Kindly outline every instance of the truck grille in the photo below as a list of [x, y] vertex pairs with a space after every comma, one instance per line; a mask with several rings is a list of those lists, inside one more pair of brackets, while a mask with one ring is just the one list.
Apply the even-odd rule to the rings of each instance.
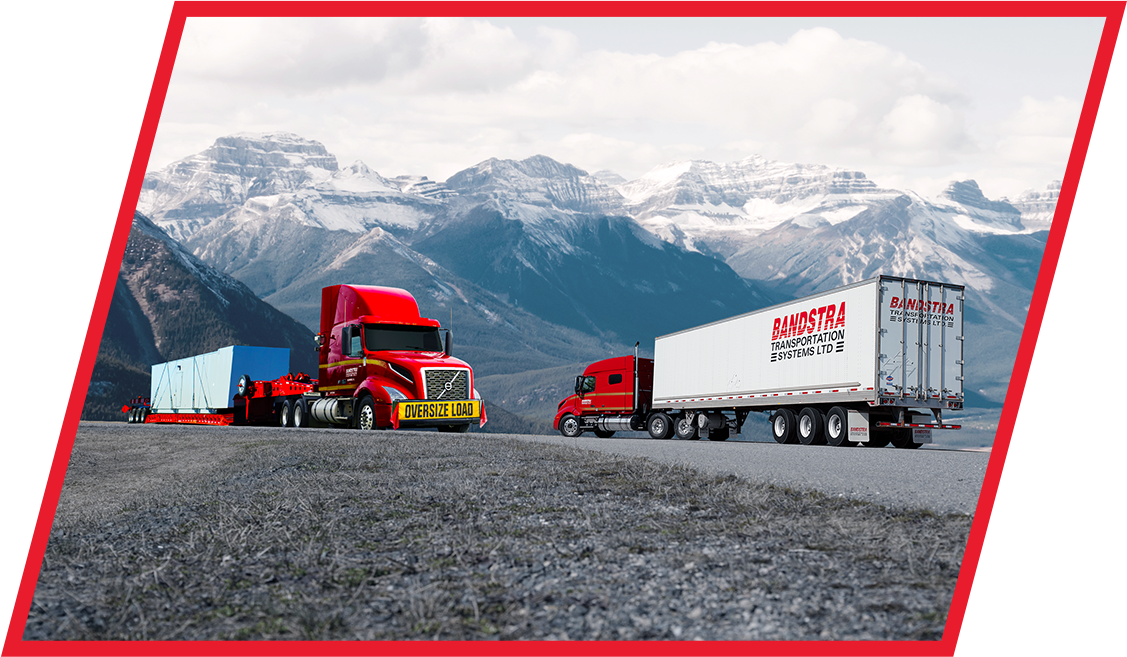
[[431, 400], [438, 399], [450, 400], [469, 399], [469, 371], [461, 368], [452, 369], [426, 369], [423, 374], [425, 383], [426, 398]]

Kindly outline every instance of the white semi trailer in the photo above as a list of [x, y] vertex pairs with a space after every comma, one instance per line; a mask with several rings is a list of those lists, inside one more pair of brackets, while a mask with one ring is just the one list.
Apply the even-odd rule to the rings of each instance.
[[[769, 412], [774, 439], [781, 443], [915, 447], [932, 441], [932, 431], [961, 428], [943, 421], [943, 412], [963, 408], [964, 286], [883, 275], [829, 291], [657, 338], [652, 364], [633, 356], [594, 363], [576, 382], [576, 394], [562, 402], [555, 423], [565, 433], [591, 429], [604, 436], [609, 429], [646, 428], [654, 438], [726, 438], [739, 431], [750, 411]], [[621, 398], [619, 410], [597, 402], [601, 395]], [[611, 380], [625, 382], [626, 389], [617, 391]]]

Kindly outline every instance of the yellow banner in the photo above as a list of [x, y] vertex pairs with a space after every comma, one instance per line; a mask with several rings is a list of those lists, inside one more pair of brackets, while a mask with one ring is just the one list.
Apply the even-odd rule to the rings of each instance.
[[480, 417], [480, 401], [474, 400], [465, 400], [463, 401], [400, 401], [397, 405], [397, 417], [399, 421], [423, 421], [435, 419], [466, 419]]

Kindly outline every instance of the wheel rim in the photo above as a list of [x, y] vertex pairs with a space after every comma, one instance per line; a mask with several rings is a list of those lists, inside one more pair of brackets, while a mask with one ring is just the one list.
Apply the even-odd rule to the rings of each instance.
[[807, 437], [811, 435], [812, 431], [812, 419], [807, 415], [805, 415], [800, 418], [799, 423], [799, 429], [802, 436]]
[[773, 425], [774, 432], [777, 437], [781, 437], [784, 435], [786, 428], [785, 419], [780, 415], [775, 418]]
[[294, 419], [293, 423], [295, 427], [301, 427], [303, 420], [303, 413], [302, 406], [299, 404], [294, 406], [293, 413]]
[[575, 418], [569, 417], [564, 420], [564, 431], [569, 434], [574, 434], [578, 427], [578, 423]]
[[663, 419], [659, 418], [655, 418], [651, 423], [652, 433], [660, 435], [665, 433], [666, 429], [665, 423]]
[[374, 408], [369, 404], [362, 404], [359, 415], [358, 422], [359, 428], [363, 430], [372, 430], [374, 423]]
[[842, 432], [842, 423], [840, 417], [835, 414], [830, 417], [827, 422], [827, 432], [832, 439], [837, 440], [840, 436]]
[[287, 406], [283, 406], [280, 411], [279, 423], [281, 427], [288, 427], [288, 422], [289, 409]]
[[692, 423], [684, 419], [680, 419], [677, 424], [678, 433], [682, 436], [688, 436], [693, 429]]

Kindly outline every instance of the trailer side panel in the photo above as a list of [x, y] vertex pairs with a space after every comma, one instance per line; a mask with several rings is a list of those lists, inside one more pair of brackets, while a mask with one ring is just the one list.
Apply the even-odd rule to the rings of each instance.
[[876, 362], [879, 278], [658, 338], [655, 344], [654, 407], [690, 408], [722, 405], [736, 407], [805, 403], [794, 397], [812, 396], [808, 403], [875, 400], [876, 394]]

